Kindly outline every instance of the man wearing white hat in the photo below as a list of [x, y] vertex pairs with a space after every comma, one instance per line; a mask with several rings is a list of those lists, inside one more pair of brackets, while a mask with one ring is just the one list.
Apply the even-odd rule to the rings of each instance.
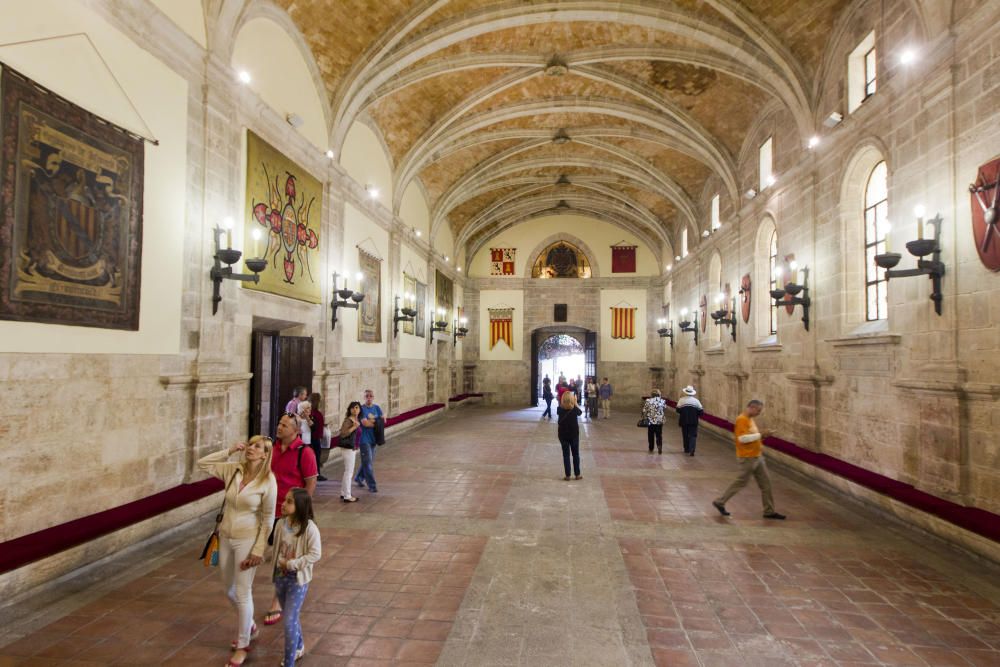
[[679, 425], [682, 431], [684, 453], [694, 457], [699, 421], [699, 417], [703, 411], [703, 406], [696, 397], [697, 393], [693, 386], [688, 385], [682, 389], [684, 396], [677, 402], [675, 409], [679, 414]]

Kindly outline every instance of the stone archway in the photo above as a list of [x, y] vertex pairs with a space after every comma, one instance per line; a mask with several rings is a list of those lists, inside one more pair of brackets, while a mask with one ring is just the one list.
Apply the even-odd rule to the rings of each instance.
[[[540, 371], [541, 361], [540, 357], [542, 349], [544, 343], [554, 338], [563, 338], [564, 342], [568, 343], [567, 347], [575, 347], [571, 341], [578, 345], [583, 355], [582, 369], [578, 374], [584, 377], [592, 375], [596, 377], [597, 341], [598, 337], [596, 332], [582, 327], [570, 325], [541, 327], [531, 332], [531, 382], [528, 389], [530, 398], [529, 405], [537, 406], [541, 390], [543, 376]], [[552, 383], [554, 387], [558, 377], [552, 377]]]

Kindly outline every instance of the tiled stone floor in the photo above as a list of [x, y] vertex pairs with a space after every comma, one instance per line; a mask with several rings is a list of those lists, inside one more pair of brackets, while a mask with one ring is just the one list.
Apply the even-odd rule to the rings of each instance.
[[[307, 653], [303, 665], [804, 665], [1000, 665], [1000, 587], [996, 569], [903, 530], [833, 496], [821, 494], [772, 469], [778, 508], [790, 516], [784, 523], [762, 520], [757, 490], [751, 486], [728, 503], [733, 517], [721, 518], [709, 504], [736, 472], [730, 443], [703, 433], [696, 458], [682, 456], [675, 427], [665, 427], [665, 454], [651, 456], [631, 414], [583, 426], [583, 481], [564, 482], [554, 423], [539, 420], [540, 411], [465, 407], [380, 449], [375, 463], [380, 494], [361, 492], [358, 504], [341, 504], [335, 481], [319, 485], [316, 516], [324, 538], [324, 559], [317, 568], [303, 615]], [[0, 665], [224, 665], [235, 622], [215, 576], [192, 558], [204, 526], [197, 526], [88, 570], [16, 607], [0, 608]], [[278, 628], [266, 628], [247, 665], [278, 665], [283, 638]], [[264, 568], [258, 572], [254, 595], [259, 617], [272, 593]]]

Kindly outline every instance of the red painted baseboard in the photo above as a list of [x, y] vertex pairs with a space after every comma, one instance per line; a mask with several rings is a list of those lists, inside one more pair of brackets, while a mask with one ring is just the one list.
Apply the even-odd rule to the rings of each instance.
[[[948, 522], [996, 542], [1000, 542], [1000, 515], [976, 507], [964, 506], [932, 495], [903, 482], [882, 475], [828, 455], [812, 451], [794, 443], [777, 437], [769, 437], [763, 442], [766, 446], [820, 469], [846, 479], [910, 506], [938, 517]], [[731, 432], [734, 423], [704, 412], [700, 418], [707, 423]], [[666, 400], [672, 408], [676, 405], [675, 401]]]
[[449, 398], [449, 402], [459, 402], [465, 400], [469, 398], [479, 397], [483, 397], [483, 393], [464, 393]]

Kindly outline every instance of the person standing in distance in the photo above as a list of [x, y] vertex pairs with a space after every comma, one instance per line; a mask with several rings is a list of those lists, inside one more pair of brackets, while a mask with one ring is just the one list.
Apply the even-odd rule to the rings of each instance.
[[549, 377], [545, 376], [542, 383], [542, 397], [546, 404], [546, 408], [542, 415], [542, 418], [552, 418], [551, 408], [551, 404], [554, 397], [552, 392], [551, 381]]
[[711, 503], [724, 516], [730, 515], [725, 506], [726, 502], [747, 484], [751, 475], [754, 477], [761, 492], [765, 519], [784, 520], [786, 516], [777, 512], [774, 507], [771, 483], [762, 452], [762, 440], [772, 434], [768, 431], [760, 432], [754, 420], [762, 412], [763, 402], [754, 398], [736, 419], [734, 427], [734, 438], [740, 469], [739, 475], [720, 497]]
[[292, 399], [286, 404], [285, 411], [287, 413], [298, 414], [298, 404], [301, 402], [306, 400], [308, 393], [308, 388], [301, 386], [294, 387]]
[[699, 418], [703, 411], [703, 406], [696, 397], [697, 392], [690, 384], [682, 389], [684, 396], [677, 402], [675, 409], [679, 416], [678, 424], [682, 431], [682, 436], [684, 453], [694, 457], [699, 422]]
[[360, 441], [361, 465], [354, 479], [356, 484], [363, 486], [367, 485], [370, 493], [377, 493], [377, 486], [374, 474], [373, 467], [376, 444], [375, 428], [377, 419], [383, 418], [382, 410], [374, 401], [374, 391], [367, 388], [364, 392], [364, 402], [361, 407], [360, 417], [361, 431]]
[[598, 395], [600, 402], [600, 413], [604, 419], [608, 419], [610, 416], [611, 407], [610, 403], [613, 395], [613, 389], [607, 377], [604, 377], [598, 389]]

